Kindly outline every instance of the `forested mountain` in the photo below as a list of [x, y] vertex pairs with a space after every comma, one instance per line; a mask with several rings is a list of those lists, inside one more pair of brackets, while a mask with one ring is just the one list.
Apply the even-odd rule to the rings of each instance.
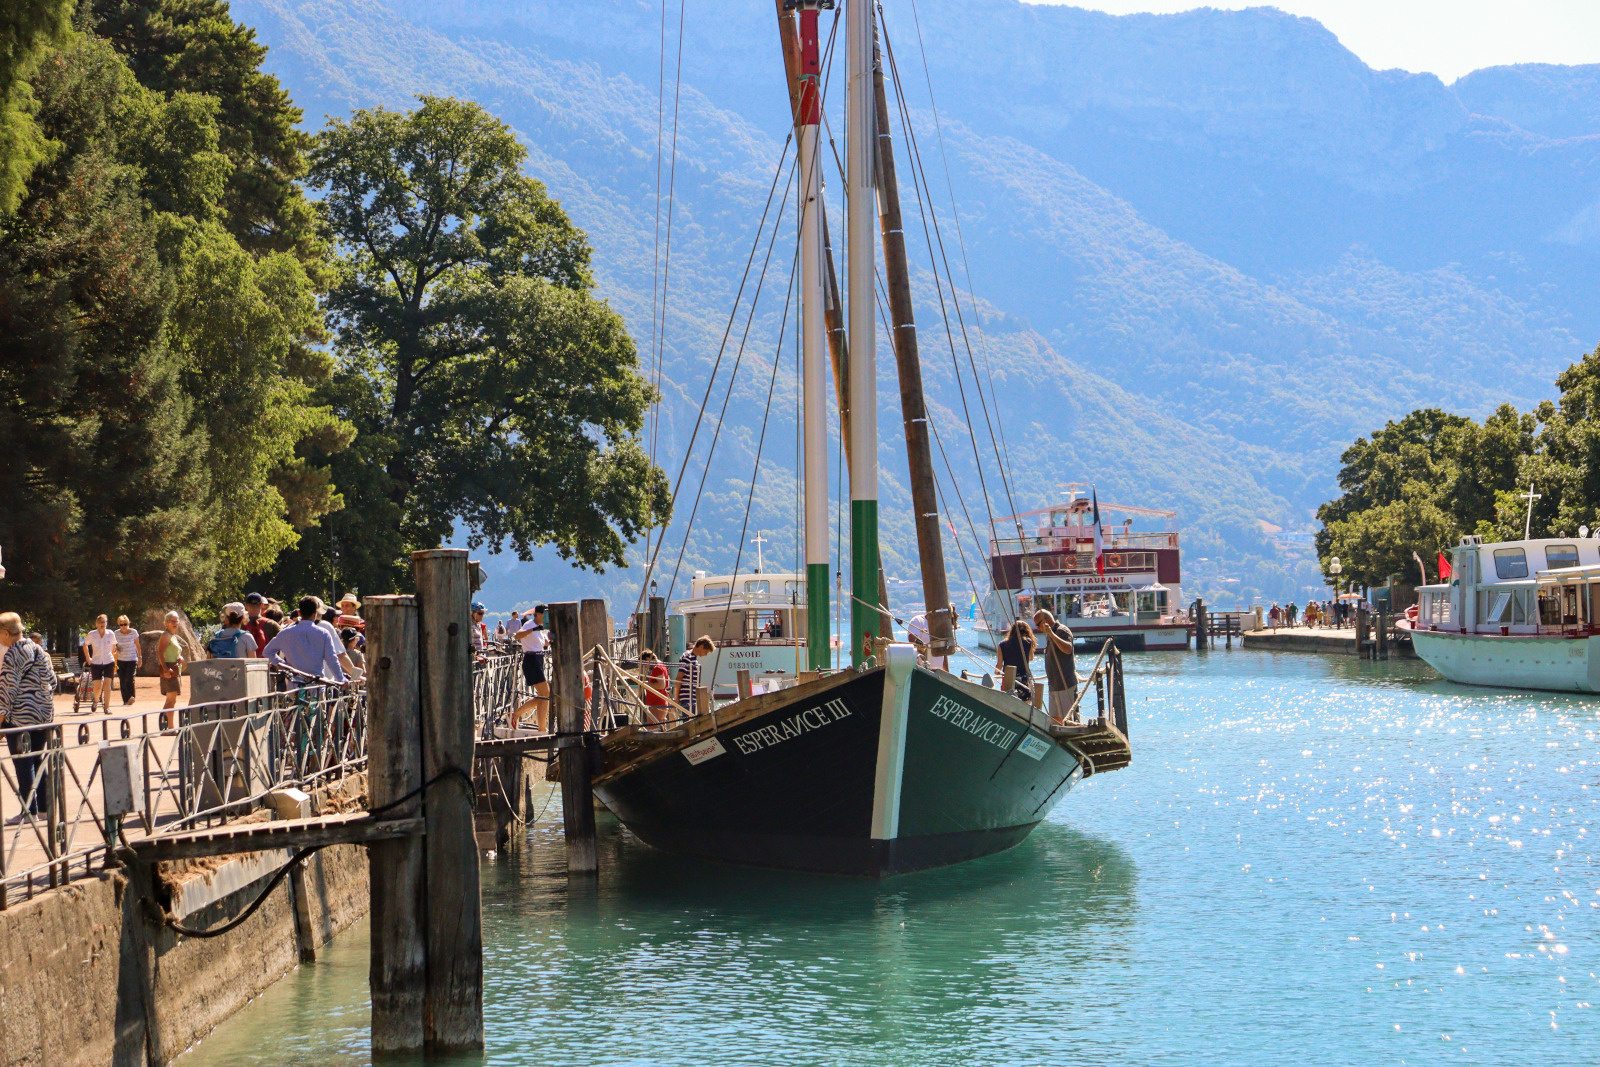
[[[1600, 319], [1589, 297], [1600, 275], [1600, 92], [1594, 68], [1524, 67], [1479, 71], [1448, 87], [1432, 75], [1370, 70], [1316, 22], [1267, 9], [1121, 17], [1001, 0], [886, 0], [887, 26], [969, 321], [977, 317], [1016, 474], [1013, 496], [1019, 509], [1053, 501], [1066, 480], [1096, 481], [1102, 499], [1175, 506], [1190, 537], [1191, 594], [1301, 596], [1316, 570], [1271, 545], [1260, 524], [1304, 530], [1331, 489], [1342, 444], [1412, 408], [1435, 405], [1475, 416], [1549, 395], [1556, 372], [1594, 346]], [[529, 147], [532, 169], [593, 241], [595, 277], [646, 351], [651, 333], [661, 9], [630, 0], [557, 3], [544, 0], [237, 0], [232, 9], [271, 49], [267, 62], [315, 126], [364, 105], [406, 106], [421, 91], [471, 97], [506, 120]], [[787, 102], [770, 0], [687, 6], [684, 33], [659, 460], [675, 475], [787, 132]], [[686, 566], [731, 566], [769, 387], [774, 398], [749, 536], [764, 528], [780, 560], [792, 557], [795, 380], [790, 349], [771, 378], [788, 269], [781, 239], [690, 541]], [[934, 412], [972, 511], [983, 522], [950, 351], [967, 358], [952, 312], [949, 344], [918, 221], [912, 221], [922, 342]], [[886, 567], [895, 576], [914, 573], [888, 352], [881, 355]], [[577, 590], [563, 564], [495, 565], [497, 601]], [[946, 159], [972, 280], [968, 294], [945, 179]], [[705, 456], [704, 434], [678, 506], [682, 523]], [[668, 22], [668, 134], [676, 28]], [[828, 106], [837, 128], [843, 95], [834, 84]], [[998, 485], [989, 485], [996, 512], [1011, 510]], [[906, 181], [908, 222], [919, 218]]]

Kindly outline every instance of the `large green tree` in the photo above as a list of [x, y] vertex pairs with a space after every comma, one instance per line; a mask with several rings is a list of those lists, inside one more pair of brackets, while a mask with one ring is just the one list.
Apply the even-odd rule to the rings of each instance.
[[29, 80], [39, 61], [59, 43], [66, 31], [73, 4], [72, 0], [7, 0], [0, 8], [0, 218], [13, 211], [22, 197], [26, 180], [35, 166], [51, 156], [53, 144], [34, 119], [36, 103]]
[[176, 294], [168, 321], [169, 342], [180, 358], [182, 384], [191, 401], [191, 419], [207, 443], [216, 595], [237, 596], [239, 583], [270, 566], [313, 522], [342, 504], [326, 465], [309, 459], [347, 445], [355, 431], [313, 397], [332, 370], [316, 292], [332, 276], [330, 247], [297, 179], [304, 173], [310, 138], [296, 127], [301, 115], [273, 77], [259, 69], [266, 53], [250, 29], [233, 21], [223, 0], [95, 0], [85, 8], [90, 26], [113, 44], [138, 82], [148, 90], [128, 143], [143, 176], [142, 194], [160, 226], [162, 259], [171, 269]]
[[[326, 537], [307, 539], [348, 563], [333, 566], [341, 580], [371, 589], [391, 586], [406, 549], [438, 544], [463, 527], [470, 544], [511, 548], [526, 559], [535, 545], [551, 544], [582, 566], [622, 565], [624, 545], [667, 516], [669, 496], [664, 475], [650, 463], [637, 438], [653, 393], [638, 371], [637, 353], [620, 317], [594, 293], [586, 238], [539, 183], [522, 172], [527, 154], [507, 127], [474, 103], [424, 96], [415, 111], [367, 110], [333, 123], [317, 138], [309, 181], [324, 190], [323, 209], [345, 255], [345, 271], [327, 299], [340, 366], [329, 394], [358, 429], [363, 447], [347, 458], [373, 466], [337, 477], [348, 509], [326, 521]], [[330, 562], [310, 556], [297, 562], [302, 574], [321, 578]]]
[[[1332, 556], [1340, 556], [1347, 579], [1378, 585], [1391, 573], [1415, 576], [1411, 553], [1419, 553], [1432, 567], [1436, 552], [1472, 532], [1497, 540], [1522, 539], [1526, 530], [1536, 537], [1576, 535], [1582, 527], [1600, 526], [1600, 355], [1600, 348], [1570, 366], [1556, 380], [1560, 399], [1542, 403], [1531, 413], [1504, 404], [1481, 423], [1433, 409], [1416, 411], [1355, 442], [1343, 455], [1339, 481], [1343, 495], [1319, 508], [1318, 553], [1325, 567]], [[1538, 493], [1530, 514], [1526, 493], [1530, 487]]]
[[205, 443], [192, 424], [178, 361], [166, 343], [166, 323], [176, 290], [159, 250], [161, 227], [139, 195], [141, 171], [125, 159], [126, 137], [183, 123], [147, 99], [110, 47], [81, 34], [40, 64], [32, 81], [40, 130], [59, 146], [53, 157], [36, 168], [15, 214], [0, 222], [0, 430], [8, 460], [0, 466], [0, 543], [5, 550], [7, 602], [41, 621], [60, 625], [98, 610], [133, 610], [151, 603], [191, 600], [210, 582], [214, 566], [207, 529]]

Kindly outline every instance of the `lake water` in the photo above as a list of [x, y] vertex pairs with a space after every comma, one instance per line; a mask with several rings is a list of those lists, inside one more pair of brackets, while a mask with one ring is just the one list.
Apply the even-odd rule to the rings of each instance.
[[[487, 1053], [462, 1062], [566, 1064], [1150, 1064], [1597, 1063], [1600, 1053], [1600, 878], [1588, 835], [1596, 832], [1599, 699], [1454, 687], [1414, 660], [1370, 664], [1343, 657], [1217, 650], [1128, 656], [1133, 766], [1084, 783], [1016, 850], [977, 862], [877, 883], [724, 868], [657, 855], [604, 818], [599, 882], [568, 882], [555, 809], [531, 831], [531, 847], [484, 863]], [[353, 1064], [368, 1060], [365, 924], [259, 998], [180, 1061], [186, 1067], [208, 1064]]]

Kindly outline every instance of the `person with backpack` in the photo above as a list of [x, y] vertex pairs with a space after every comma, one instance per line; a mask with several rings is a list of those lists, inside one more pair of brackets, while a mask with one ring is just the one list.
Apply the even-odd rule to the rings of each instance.
[[248, 630], [244, 629], [244, 612], [229, 610], [226, 616], [225, 625], [207, 642], [207, 651], [213, 659], [232, 658], [247, 658], [257, 655], [258, 649], [255, 639]]

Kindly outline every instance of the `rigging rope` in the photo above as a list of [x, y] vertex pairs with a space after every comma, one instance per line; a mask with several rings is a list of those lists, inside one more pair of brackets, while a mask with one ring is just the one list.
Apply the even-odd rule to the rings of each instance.
[[[693, 451], [721, 363], [725, 355], [727, 346], [750, 275], [776, 192], [778, 180], [783, 174], [788, 158], [788, 150], [793, 141], [792, 130], [784, 143], [758, 227], [754, 234], [747, 260], [724, 331], [691, 434], [679, 471], [675, 480], [669, 506], [674, 509]], [[665, 538], [663, 530], [663, 536], [658, 539], [655, 547], [648, 560], [635, 612], [641, 610]], [[766, 265], [764, 261], [751, 308], [752, 317], [765, 276]], [[786, 184], [783, 201], [787, 202], [788, 188]], [[770, 261], [771, 249], [770, 244], [766, 259]], [[791, 166], [789, 179], [792, 183], [793, 170]], [[773, 234], [777, 233], [777, 224], [775, 220]]]
[[[665, 93], [664, 88], [667, 0], [662, 1], [660, 60], [658, 66], [658, 120], [655, 199], [655, 237], [652, 300], [652, 334], [653, 384], [657, 394], [649, 445], [649, 459], [653, 467], [656, 459], [661, 415], [661, 388], [675, 197], [676, 152], [679, 128], [684, 27], [686, 0], [680, 0], [671, 147], [668, 189], [668, 209], [664, 255], [661, 243], [661, 180]], [[650, 557], [651, 528], [646, 528], [645, 556]]]
[[[724, 419], [746, 348], [747, 342], [764, 284], [776, 238], [788, 199], [789, 190], [792, 185], [796, 167], [791, 165], [778, 217], [775, 221], [756, 289], [719, 413], [695, 497], [695, 501], [686, 527], [667, 596], [670, 602], [680, 572], [683, 559], [703, 495], [705, 485], [724, 423]], [[787, 155], [788, 140], [785, 146], [785, 159]], [[701, 417], [705, 414], [702, 408]]]
[[[944, 279], [950, 282], [951, 296], [984, 420], [995, 456], [1002, 486], [1019, 542], [1024, 538], [1003, 451], [998, 440], [961, 312], [959, 292], [955, 285], [937, 214], [933, 209], [931, 192], [891, 42], [885, 26], [883, 34], [884, 48], [895, 89], [898, 108], [906, 137], [908, 156], [912, 164], [912, 176], [946, 333], [964, 412], [969, 428], [972, 424], [962, 375], [944, 297]], [[978, 455], [976, 435], [973, 435], [973, 451], [991, 530], [996, 527], [982, 463]], [[1027, 576], [1037, 604], [1039, 593], [1036, 577]], [[941, 260], [945, 272], [940, 273]]]
[[[755, 499], [755, 489], [764, 448], [764, 441], [770, 416], [777, 374], [781, 361], [781, 354], [798, 274], [799, 247], [797, 242], [795, 257], [792, 262], [788, 287], [778, 333], [777, 348], [775, 352], [772, 372], [758, 440], [749, 492], [747, 497], [728, 594], [728, 611], [732, 609], [745, 535], [748, 531], [748, 522]], [[722, 651], [720, 647], [715, 654], [711, 674], [714, 680]]]

